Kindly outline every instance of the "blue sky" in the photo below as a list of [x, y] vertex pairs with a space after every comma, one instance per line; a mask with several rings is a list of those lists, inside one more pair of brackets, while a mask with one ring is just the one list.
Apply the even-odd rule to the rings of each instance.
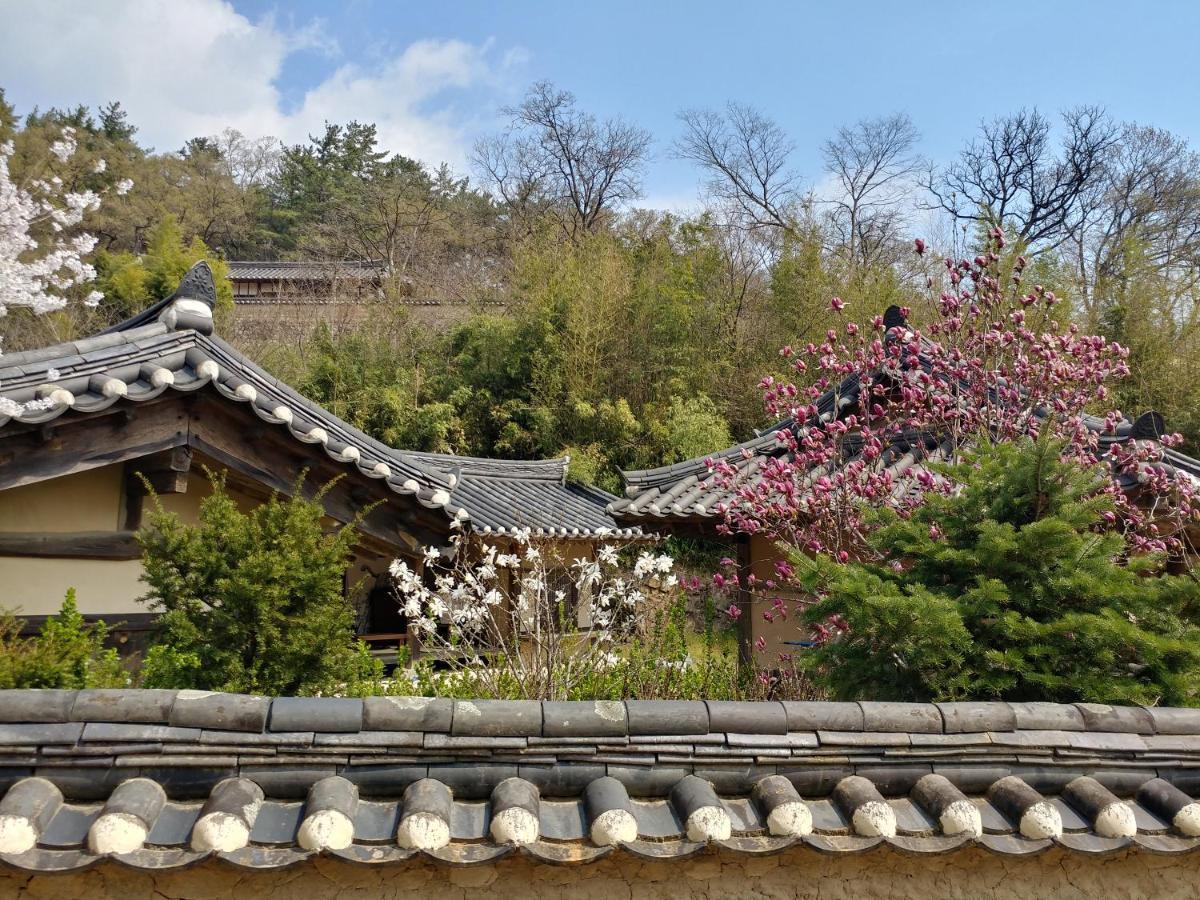
[[[891, 3], [874, 0], [847, 3], [589, 2], [434, 2], [226, 0], [112, 0], [104, 5], [0, 0], [0, 20], [13, 27], [0, 36], [0, 84], [20, 107], [122, 98], [148, 140], [165, 150], [221, 123], [295, 140], [320, 127], [322, 118], [378, 119], [386, 144], [430, 161], [438, 155], [463, 168], [472, 139], [498, 125], [500, 108], [536, 79], [548, 79], [576, 93], [582, 106], [601, 115], [621, 115], [651, 130], [657, 141], [645, 189], [651, 205], [683, 205], [696, 194], [697, 173], [668, 153], [682, 107], [720, 105], [730, 99], [753, 103], [779, 121], [796, 141], [796, 168], [813, 184], [820, 180], [819, 144], [841, 124], [905, 109], [922, 132], [921, 151], [937, 161], [952, 155], [981, 119], [1033, 104], [1051, 112], [1077, 103], [1102, 103], [1116, 117], [1165, 127], [1200, 145], [1196, 35], [1200, 32], [1200, 2]], [[88, 41], [75, 47], [68, 32], [79, 30]], [[46, 53], [47, 44], [65, 44], [60, 53]]]

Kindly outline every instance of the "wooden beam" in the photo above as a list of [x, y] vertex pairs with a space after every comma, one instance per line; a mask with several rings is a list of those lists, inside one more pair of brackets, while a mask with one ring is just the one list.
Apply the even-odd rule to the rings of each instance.
[[738, 582], [737, 601], [741, 611], [740, 617], [737, 623], [738, 643], [738, 656], [739, 666], [743, 672], [753, 672], [753, 644], [754, 638], [753, 593], [749, 586], [749, 577], [752, 571], [753, 558], [751, 540], [745, 534], [736, 536]]
[[[347, 523], [373, 504], [377, 504], [358, 525], [359, 531], [389, 547], [411, 551], [415, 545], [445, 545], [451, 520], [443, 510], [425, 508], [412, 496], [395, 494], [386, 484], [330, 459], [319, 445], [302, 444], [283, 426], [264, 425], [245, 405], [229, 403], [208, 393], [184, 396], [168, 394], [158, 400], [131, 405], [120, 414], [67, 414], [54, 421], [53, 434], [16, 423], [0, 430], [0, 490], [51, 479], [107, 465], [137, 461], [157, 455], [168, 463], [154, 462], [164, 488], [183, 488], [178, 475], [194, 450], [267, 490], [289, 494], [301, 472], [308, 471], [304, 490], [310, 495], [334, 478], [339, 479], [322, 500], [330, 517]], [[127, 507], [127, 531], [140, 525], [135, 504]], [[145, 471], [142, 464], [130, 468]]]
[[0, 433], [0, 490], [38, 482], [147, 456], [162, 451], [187, 445], [187, 412], [180, 404], [158, 401], [136, 406], [126, 411], [129, 415], [84, 416], [76, 418], [71, 412], [54, 421], [55, 426], [48, 437], [39, 430], [3, 429]]
[[196, 405], [190, 427], [189, 442], [194, 449], [229, 469], [282, 494], [290, 494], [300, 473], [307, 470], [304, 491], [309, 496], [331, 481], [338, 479], [322, 499], [327, 513], [337, 521], [348, 522], [368, 507], [375, 504], [359, 525], [359, 530], [393, 548], [408, 548], [414, 539], [422, 545], [441, 546], [449, 535], [450, 518], [444, 511], [424, 508], [413, 496], [396, 494], [383, 481], [367, 478], [352, 466], [332, 461], [320, 446], [301, 443], [282, 426], [265, 429], [252, 443], [245, 440], [246, 416], [254, 416], [245, 407], [206, 398]]
[[157, 494], [173, 494], [186, 493], [188, 480], [192, 459], [192, 449], [188, 446], [177, 446], [168, 450], [157, 453], [147, 457], [126, 463], [127, 491], [146, 493], [147, 481], [150, 489]]
[[72, 559], [130, 560], [141, 558], [141, 549], [133, 531], [84, 531], [80, 532], [0, 532], [0, 557], [30, 557]]

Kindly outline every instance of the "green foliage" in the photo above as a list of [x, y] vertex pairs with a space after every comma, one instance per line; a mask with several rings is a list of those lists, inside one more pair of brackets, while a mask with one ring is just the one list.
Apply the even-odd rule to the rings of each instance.
[[88, 626], [77, 607], [75, 589], [70, 588], [58, 615], [47, 619], [39, 633], [31, 638], [20, 638], [22, 622], [9, 614], [0, 614], [0, 689], [23, 688], [50, 688], [69, 689], [123, 687], [130, 682], [115, 650], [103, 647], [109, 631], [103, 621]]
[[837, 697], [912, 700], [1000, 699], [1180, 705], [1196, 705], [1200, 688], [1200, 584], [1193, 576], [1155, 576], [1156, 559], [1121, 559], [1122, 536], [1102, 529], [1102, 515], [1112, 508], [1098, 473], [1061, 460], [1061, 446], [1042, 440], [982, 447], [942, 471], [958, 487], [954, 495], [929, 494], [908, 520], [880, 512], [881, 529], [868, 539], [878, 561], [840, 566], [796, 558], [822, 599], [806, 613], [810, 623], [841, 615], [848, 629], [806, 657], [807, 669]]
[[672, 397], [663, 419], [654, 425], [658, 444], [664, 448], [663, 464], [691, 459], [727, 447], [733, 443], [728, 423], [711, 399], [703, 394], [687, 398]]
[[761, 374], [761, 359], [731, 339], [717, 251], [708, 228], [663, 217], [619, 233], [596, 233], [569, 245], [535, 234], [514, 249], [513, 304], [503, 316], [480, 311], [442, 335], [416, 336], [409, 317], [381, 315], [370, 329], [336, 334], [319, 327], [296, 358], [274, 368], [306, 394], [374, 436], [395, 446], [509, 458], [571, 456], [570, 477], [619, 490], [619, 469], [648, 467], [720, 449], [761, 421], [754, 386]]
[[200, 260], [206, 260], [212, 268], [218, 296], [218, 314], [228, 316], [233, 310], [232, 286], [228, 279], [228, 265], [210, 250], [198, 236], [185, 243], [181, 229], [174, 216], [168, 215], [149, 230], [146, 252], [140, 256], [127, 252], [98, 254], [96, 264], [98, 275], [96, 286], [105, 296], [105, 302], [115, 317], [122, 318], [132, 315], [173, 292], [188, 269]]
[[353, 607], [343, 592], [343, 583], [355, 537], [354, 522], [327, 533], [321, 501], [324, 490], [311, 500], [304, 499], [299, 481], [289, 499], [276, 496], [246, 513], [242, 512], [220, 478], [210, 474], [214, 491], [201, 502], [198, 525], [188, 526], [158, 505], [139, 536], [144, 552], [145, 579], [150, 589], [144, 600], [161, 615], [160, 629], [143, 667], [143, 680], [148, 687], [192, 688], [281, 695], [356, 691], [380, 674], [379, 665], [353, 636]]

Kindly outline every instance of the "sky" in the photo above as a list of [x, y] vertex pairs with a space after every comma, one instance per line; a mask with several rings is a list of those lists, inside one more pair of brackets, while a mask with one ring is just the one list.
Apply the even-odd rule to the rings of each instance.
[[734, 2], [728, 0], [559, 2], [456, 0], [295, 0], [0, 0], [0, 86], [22, 114], [32, 108], [122, 101], [144, 144], [174, 150], [188, 138], [232, 126], [251, 136], [273, 135], [292, 144], [321, 129], [323, 121], [375, 121], [384, 147], [434, 164], [445, 161], [465, 174], [473, 141], [504, 125], [503, 108], [519, 100], [528, 85], [543, 78], [575, 93], [581, 107], [603, 118], [617, 115], [648, 129], [656, 138], [645, 178], [645, 206], [687, 210], [698, 198], [699, 174], [671, 153], [680, 109], [748, 102], [778, 121], [795, 142], [794, 166], [810, 186], [822, 182], [820, 144], [840, 127], [867, 117], [907, 111], [922, 134], [919, 150], [932, 160], [949, 160], [983, 120], [1031, 105], [1051, 113], [1077, 104], [1101, 104], [1116, 118], [1167, 128], [1200, 147], [1200, 74], [1196, 46], [1200, 12], [1198, 0], [1053, 0], [982, 3], [973, 0]]

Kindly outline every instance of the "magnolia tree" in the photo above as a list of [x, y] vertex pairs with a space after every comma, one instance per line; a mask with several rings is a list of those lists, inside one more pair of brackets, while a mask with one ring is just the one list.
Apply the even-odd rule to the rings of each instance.
[[526, 698], [565, 699], [598, 669], [616, 665], [622, 645], [638, 634], [653, 595], [677, 589], [672, 557], [641, 551], [630, 569], [622, 564], [623, 555], [615, 546], [601, 545], [595, 559], [563, 559], [553, 543], [535, 541], [529, 529], [518, 530], [509, 549], [486, 544], [477, 547], [461, 532], [454, 537], [448, 555], [434, 548], [425, 549], [425, 575], [399, 559], [390, 567], [402, 609], [427, 650], [467, 668], [472, 681], [488, 696], [506, 696], [516, 690]]
[[[928, 306], [855, 320], [844, 302], [834, 297], [829, 308], [845, 320], [840, 328], [829, 330], [821, 343], [780, 351], [807, 386], [766, 378], [761, 382], [768, 412], [793, 424], [777, 431], [783, 452], [761, 463], [753, 479], [746, 479], [730, 461], [711, 464], [733, 499], [722, 507], [726, 531], [765, 535], [806, 554], [826, 556], [840, 562], [872, 559], [866, 536], [871, 508], [891, 508], [905, 518], [928, 492], [951, 492], [955, 487], [924, 464], [931, 460], [957, 462], [962, 450], [985, 441], [1004, 441], [1048, 431], [1065, 442], [1065, 456], [1084, 464], [1104, 463], [1115, 509], [1105, 514], [1109, 526], [1123, 530], [1127, 552], [1185, 556], [1186, 524], [1194, 518], [1193, 482], [1161, 464], [1165, 449], [1181, 440], [1176, 434], [1103, 446], [1101, 434], [1114, 432], [1123, 415], [1108, 406], [1110, 383], [1129, 374], [1126, 349], [1102, 337], [1085, 335], [1056, 317], [1059, 298], [1044, 286], [1025, 284], [1025, 258], [1005, 252], [1005, 235], [996, 228], [984, 252], [972, 260], [946, 261], [941, 285], [931, 280]], [[720, 574], [717, 582], [761, 591], [775, 588], [795, 575], [791, 562], [779, 562], [773, 581], [739, 586], [736, 572]], [[767, 618], [786, 613], [779, 599]], [[1138, 485], [1132, 493], [1123, 491], [1118, 481]], [[917, 240], [914, 252], [925, 254], [925, 244]], [[817, 402], [829, 392], [833, 403]]]

